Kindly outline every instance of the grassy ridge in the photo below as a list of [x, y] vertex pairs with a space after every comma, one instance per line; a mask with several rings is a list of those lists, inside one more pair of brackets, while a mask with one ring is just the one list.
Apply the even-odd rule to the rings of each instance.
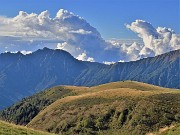
[[111, 83], [94, 87], [89, 88], [85, 88], [85, 90], [76, 91], [76, 94], [72, 96], [68, 96], [62, 99], [57, 100], [38, 114], [27, 126], [42, 130], [55, 133], [68, 134], [114, 134], [118, 133], [120, 135], [145, 135], [146, 133], [158, 131], [162, 127], [171, 125], [172, 124], [176, 124], [180, 122], [180, 91], [168, 89], [163, 88], [142, 83], [135, 82], [130, 81], [122, 82]]
[[19, 126], [12, 124], [7, 123], [2, 121], [0, 121], [0, 135], [54, 135], [49, 133], [44, 132], [31, 129], [27, 128], [28, 127]]
[[[147, 133], [159, 133], [159, 129], [180, 123], [180, 91], [151, 85], [132, 81], [126, 81], [124, 82], [118, 82], [110, 83], [93, 87], [60, 86], [55, 87], [41, 92], [30, 97], [26, 98], [12, 106], [0, 112], [1, 119], [2, 118], [18, 124], [24, 124], [31, 128], [48, 132], [60, 134], [100, 134], [107, 135], [111, 134], [126, 135], [144, 135]], [[175, 135], [180, 132], [174, 128], [162, 133], [169, 135]], [[28, 129], [22, 132], [25, 134]]]

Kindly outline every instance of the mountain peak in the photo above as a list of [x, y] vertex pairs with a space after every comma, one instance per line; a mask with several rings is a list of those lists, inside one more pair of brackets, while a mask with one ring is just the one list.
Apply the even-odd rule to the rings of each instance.
[[36, 92], [53, 86], [60, 85], [92, 86], [106, 83], [111, 82], [129, 80], [137, 81], [170, 88], [180, 88], [179, 81], [179, 54], [180, 56], [179, 50], [168, 53], [154, 57], [132, 62], [119, 63], [110, 65], [95, 63], [79, 61], [76, 59], [69, 53], [63, 50], [55, 50], [47, 48], [43, 48], [36, 51], [28, 55], [24, 55], [19, 52], [15, 54], [8, 53], [0, 55], [0, 83], [1, 95], [0, 102], [4, 107], [9, 105], [19, 100]]

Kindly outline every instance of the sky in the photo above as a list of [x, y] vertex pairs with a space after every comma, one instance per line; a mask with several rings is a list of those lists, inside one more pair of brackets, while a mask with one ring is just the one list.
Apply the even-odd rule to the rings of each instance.
[[21, 0], [0, 0], [0, 15], [11, 17], [16, 16], [20, 10], [25, 11], [28, 13], [39, 13], [47, 9], [51, 14], [51, 16], [55, 16], [56, 12], [60, 9], [65, 9], [74, 13], [82, 17], [93, 26], [100, 32], [103, 38], [108, 39], [114, 38], [127, 39], [138, 38], [138, 36], [124, 27], [124, 24], [132, 22], [137, 19], [145, 20], [152, 23], [155, 28], [159, 26], [172, 28], [176, 33], [180, 33], [179, 19], [180, 17], [180, 5], [179, 0], [25, 0], [27, 1]]
[[180, 28], [179, 24], [180, 14], [180, 5], [179, 0], [37, 0], [0, 0], [0, 53], [7, 52], [15, 53], [19, 51], [25, 55], [29, 54], [38, 49], [42, 49], [44, 46], [52, 49], [61, 49], [69, 52], [76, 58], [80, 60], [93, 62], [94, 61], [109, 64], [116, 62], [123, 62], [134, 61], [148, 57], [152, 57], [175, 50], [180, 49]]

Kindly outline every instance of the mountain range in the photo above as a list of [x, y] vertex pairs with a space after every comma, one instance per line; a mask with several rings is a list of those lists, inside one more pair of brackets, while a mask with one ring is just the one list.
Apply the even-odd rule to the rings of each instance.
[[0, 96], [1, 94], [0, 103], [0, 110], [18, 101], [27, 96], [33, 95], [33, 94], [45, 89], [58, 85], [65, 85], [88, 86], [93, 86], [102, 84], [110, 82], [130, 80], [138, 81], [169, 88], [175, 88], [179, 89], [180, 87], [179, 76], [180, 78], [179, 70], [179, 66], [180, 50], [173, 51], [165, 54], [150, 58], [145, 58], [137, 61], [127, 62], [122, 63], [118, 62], [114, 64], [108, 65], [100, 63], [80, 61], [74, 58], [72, 55], [65, 51], [61, 50], [53, 50], [46, 48], [40, 49], [32, 53], [33, 54], [24, 55], [19, 52], [14, 54], [12, 53], [4, 53], [0, 54]]

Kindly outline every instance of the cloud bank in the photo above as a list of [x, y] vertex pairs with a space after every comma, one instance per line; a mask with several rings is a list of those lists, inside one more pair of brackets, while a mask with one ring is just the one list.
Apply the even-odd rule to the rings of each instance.
[[136, 21], [126, 25], [127, 28], [136, 33], [142, 39], [143, 43], [137, 42], [128, 42], [124, 43], [118, 40], [114, 40], [105, 41], [101, 36], [99, 32], [84, 19], [73, 13], [63, 9], [60, 9], [54, 18], [50, 17], [49, 11], [43, 11], [42, 13], [38, 14], [33, 13], [29, 14], [21, 10], [18, 15], [12, 18], [6, 17], [0, 17], [0, 53], [7, 51], [13, 52], [20, 51], [24, 54], [28, 54], [40, 48], [47, 47], [54, 49], [61, 49], [65, 50], [69, 52], [76, 58], [80, 60], [87, 61], [93, 61], [109, 63], [113, 61], [134, 61], [146, 57], [152, 57], [164, 53], [168, 52], [172, 50], [180, 49], [180, 35], [176, 34], [174, 31], [169, 28], [163, 28], [161, 27], [155, 28], [148, 22], [141, 20], [136, 20]]

